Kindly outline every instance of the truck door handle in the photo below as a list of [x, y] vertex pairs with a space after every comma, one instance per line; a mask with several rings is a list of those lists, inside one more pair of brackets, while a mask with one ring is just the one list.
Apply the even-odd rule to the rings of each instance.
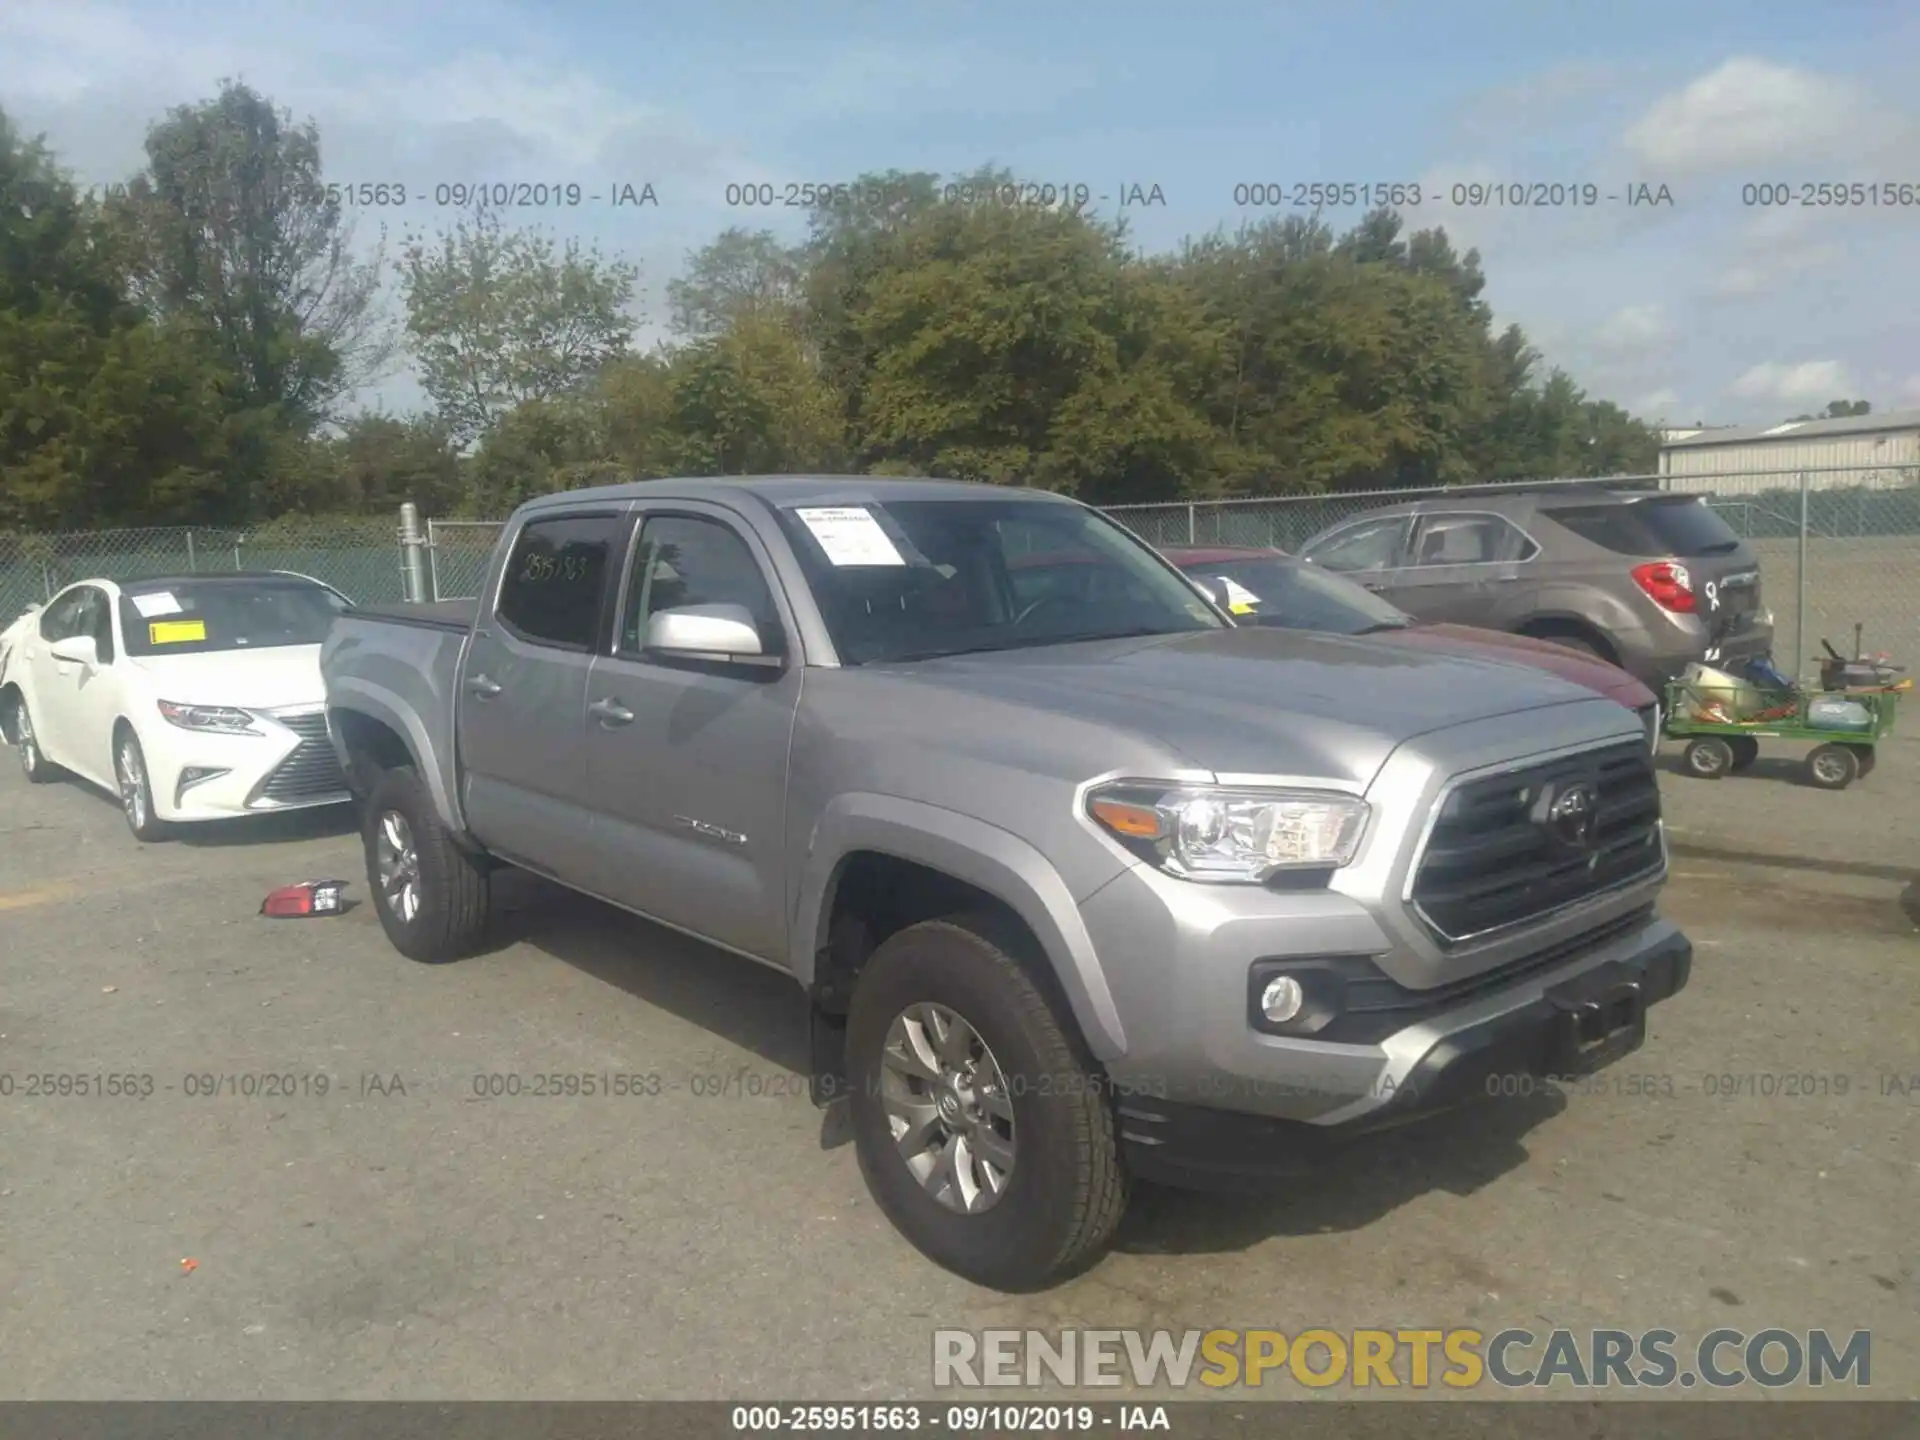
[[467, 687], [469, 693], [477, 698], [488, 699], [495, 697], [502, 693], [504, 687], [484, 674], [479, 674], [470, 678]]
[[610, 697], [593, 702], [588, 708], [589, 713], [599, 719], [603, 726], [625, 725], [632, 722], [635, 718], [634, 712], [626, 708], [617, 700]]

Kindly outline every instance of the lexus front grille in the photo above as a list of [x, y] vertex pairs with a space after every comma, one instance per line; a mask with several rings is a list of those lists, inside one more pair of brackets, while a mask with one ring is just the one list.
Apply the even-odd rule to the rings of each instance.
[[299, 743], [256, 789], [249, 803], [296, 803], [334, 797], [345, 797], [348, 792], [347, 782], [329, 739], [324, 712], [317, 711], [304, 714], [276, 716], [277, 721], [301, 737]]

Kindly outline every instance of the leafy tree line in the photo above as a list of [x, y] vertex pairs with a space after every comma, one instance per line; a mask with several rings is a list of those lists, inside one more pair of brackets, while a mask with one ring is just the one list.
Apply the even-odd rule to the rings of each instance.
[[[359, 243], [347, 197], [326, 185], [318, 130], [232, 81], [210, 100], [174, 109], [150, 127], [142, 171], [104, 194], [80, 193], [47, 148], [0, 115], [0, 528], [41, 529], [172, 523], [247, 525], [290, 515], [382, 513], [411, 498], [432, 514], [497, 514], [529, 495], [614, 477], [822, 470], [960, 477], [1045, 486], [1107, 503], [1648, 471], [1658, 450], [1653, 430], [1549, 367], [1516, 326], [1495, 333], [1477, 252], [1457, 253], [1441, 229], [1408, 232], [1384, 209], [1340, 234], [1316, 217], [1280, 220], [1190, 239], [1171, 254], [1141, 254], [1121, 224], [1080, 212], [952, 199], [995, 192], [1014, 176], [990, 167], [953, 188], [931, 173], [872, 174], [812, 212], [803, 242], [732, 228], [692, 255], [670, 293], [674, 341], [643, 352], [635, 346], [635, 267], [578, 242], [559, 242], [480, 209], [445, 231]], [[349, 411], [346, 399], [409, 363], [430, 403], [414, 416]]]

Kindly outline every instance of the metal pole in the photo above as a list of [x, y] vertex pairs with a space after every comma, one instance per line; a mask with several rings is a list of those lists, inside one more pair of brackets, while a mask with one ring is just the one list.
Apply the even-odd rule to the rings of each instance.
[[1804, 671], [1810, 652], [1806, 634], [1809, 552], [1809, 498], [1810, 474], [1804, 471], [1799, 476], [1800, 490], [1796, 616], [1797, 678]]
[[192, 530], [188, 529], [185, 534], [185, 540], [188, 562], [188, 569], [190, 573], [197, 569]]
[[1190, 502], [1187, 506], [1188, 531], [1187, 540], [1189, 545], [1193, 544], [1196, 538], [1195, 529], [1195, 505]]
[[429, 573], [431, 598], [436, 603], [440, 600], [437, 555], [438, 549], [435, 522], [430, 518], [426, 523], [427, 559]]
[[51, 600], [55, 592], [50, 567], [44, 559], [41, 564], [43, 580], [43, 588], [46, 600]]
[[426, 600], [427, 584], [422, 555], [425, 545], [425, 539], [421, 532], [417, 504], [405, 501], [400, 509], [400, 541], [403, 553], [403, 580], [405, 597], [410, 602], [420, 602]]

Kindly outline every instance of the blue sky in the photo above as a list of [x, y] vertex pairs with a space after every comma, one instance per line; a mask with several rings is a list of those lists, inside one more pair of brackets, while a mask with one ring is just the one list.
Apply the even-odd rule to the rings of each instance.
[[[1406, 214], [1411, 228], [1438, 224], [1484, 253], [1491, 303], [1596, 393], [1672, 423], [1776, 420], [1845, 395], [1885, 409], [1920, 407], [1920, 206], [1872, 212], [1742, 206], [1744, 183], [1891, 180], [1920, 190], [1920, 112], [1910, 82], [1920, 9], [1895, 3], [1515, 5], [1491, 4], [752, 4], [333, 3], [327, 5], [11, 0], [0, 16], [0, 102], [48, 138], [85, 183], [113, 182], [138, 166], [143, 126], [167, 106], [209, 95], [222, 75], [239, 75], [320, 126], [332, 179], [403, 181], [419, 193], [442, 181], [550, 180], [601, 193], [613, 182], [653, 183], [659, 209], [615, 211], [604, 204], [520, 212], [556, 234], [577, 234], [642, 265], [644, 337], [662, 334], [664, 284], [690, 249], [733, 221], [799, 234], [801, 214], [727, 208], [727, 184], [835, 181], [890, 167], [957, 172], [993, 160], [1037, 181], [1161, 187], [1166, 207], [1128, 211], [1137, 242], [1149, 248], [1272, 212], [1233, 203], [1240, 182], [1420, 182], [1427, 199]], [[1505, 180], [1669, 187], [1670, 208], [1479, 209], [1450, 204], [1453, 184]], [[435, 227], [455, 217], [426, 203], [363, 217], [360, 234]], [[375, 398], [404, 407], [414, 392], [399, 376]]]

